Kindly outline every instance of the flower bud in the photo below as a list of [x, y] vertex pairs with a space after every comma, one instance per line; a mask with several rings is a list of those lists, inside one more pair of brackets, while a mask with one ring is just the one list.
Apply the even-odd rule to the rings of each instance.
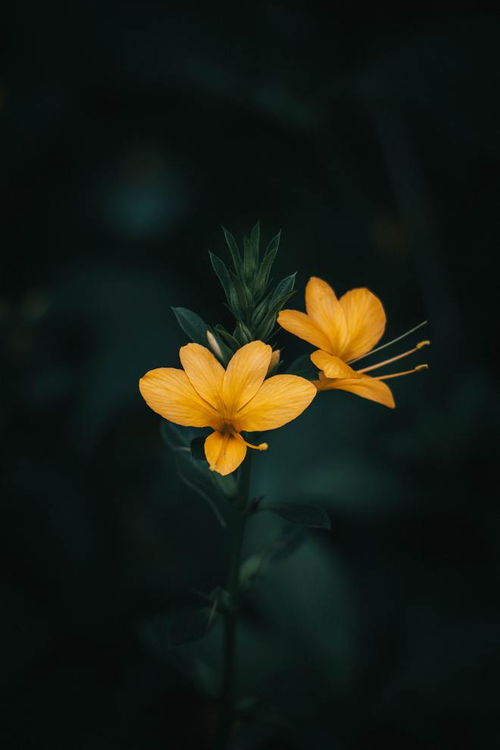
[[280, 360], [280, 350], [273, 350], [269, 366], [267, 373], [267, 376], [270, 376], [277, 368], [279, 364]]
[[210, 348], [213, 352], [218, 358], [219, 360], [223, 361], [223, 354], [219, 344], [216, 338], [211, 331], [207, 330], [206, 334], [208, 343]]

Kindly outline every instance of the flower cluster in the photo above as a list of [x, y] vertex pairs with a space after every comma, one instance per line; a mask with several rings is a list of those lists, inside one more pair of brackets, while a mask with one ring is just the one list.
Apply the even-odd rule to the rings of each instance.
[[[140, 391], [148, 406], [167, 420], [181, 426], [213, 429], [204, 442], [204, 453], [210, 469], [224, 476], [235, 471], [245, 458], [248, 448], [266, 450], [268, 443], [252, 444], [242, 434], [276, 429], [297, 418], [310, 404], [318, 392], [341, 389], [392, 408], [396, 405], [386, 380], [427, 368], [427, 364], [400, 372], [376, 376], [367, 374], [417, 351], [431, 342], [425, 340], [399, 355], [365, 367], [352, 367], [359, 361], [402, 338], [375, 348], [385, 331], [386, 315], [380, 299], [366, 288], [352, 289], [338, 299], [330, 284], [316, 277], [310, 278], [305, 291], [305, 312], [281, 308], [293, 293], [295, 274], [288, 276], [271, 289], [269, 284], [270, 272], [279, 244], [279, 234], [270, 242], [262, 260], [259, 251], [260, 232], [257, 224], [245, 241], [242, 255], [233, 236], [224, 230], [235, 268], [231, 273], [220, 258], [211, 254], [212, 264], [223, 286], [229, 307], [235, 318], [235, 329], [231, 334], [220, 325], [210, 328], [195, 314], [183, 308], [175, 309], [178, 321], [194, 342], [181, 347], [179, 354], [182, 369], [163, 367], [149, 371], [140, 381]], [[279, 352], [266, 343], [275, 332], [276, 322], [285, 330], [316, 347], [309, 357], [319, 374], [312, 380], [289, 374], [273, 375], [279, 364]]]

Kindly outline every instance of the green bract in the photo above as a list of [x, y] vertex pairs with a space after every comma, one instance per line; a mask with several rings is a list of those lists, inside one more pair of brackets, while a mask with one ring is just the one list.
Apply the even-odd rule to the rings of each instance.
[[[241, 251], [233, 235], [223, 227], [223, 232], [230, 254], [232, 263], [230, 268], [217, 254], [209, 253], [212, 266], [223, 288], [228, 307], [235, 319], [234, 331], [230, 332], [220, 324], [210, 327], [196, 314], [184, 308], [174, 309], [178, 321], [185, 332], [193, 341], [210, 346], [221, 361], [226, 364], [232, 354], [243, 345], [255, 340], [268, 341], [275, 332], [278, 312], [294, 293], [295, 272], [274, 284], [269, 276], [279, 248], [281, 230], [271, 239], [262, 255], [260, 249], [260, 223], [257, 222], [248, 236], [243, 237], [243, 247]], [[207, 330], [215, 337], [216, 343], [215, 348], [206, 337]]]

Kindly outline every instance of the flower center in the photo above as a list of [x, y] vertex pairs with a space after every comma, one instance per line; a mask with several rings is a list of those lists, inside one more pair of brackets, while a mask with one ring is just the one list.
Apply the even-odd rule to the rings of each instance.
[[230, 423], [226, 423], [221, 431], [222, 435], [228, 435], [232, 437], [245, 444], [249, 448], [261, 451], [268, 449], [268, 444], [264, 442], [260, 444], [256, 445], [246, 441], [243, 437]]

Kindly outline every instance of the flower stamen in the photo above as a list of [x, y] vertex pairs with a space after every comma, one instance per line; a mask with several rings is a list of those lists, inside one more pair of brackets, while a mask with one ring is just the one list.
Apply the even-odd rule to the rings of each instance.
[[268, 444], [264, 442], [258, 445], [256, 445], [252, 444], [245, 440], [241, 434], [235, 432], [234, 436], [238, 438], [241, 441], [248, 447], [256, 450], [263, 451], [268, 449]]
[[397, 337], [376, 348], [371, 350], [365, 354], [348, 361], [351, 363], [358, 361], [379, 351], [405, 338], [409, 335], [413, 333], [428, 323], [429, 322], [425, 320], [416, 326], [410, 329], [404, 333]]
[[383, 361], [362, 369], [361, 369], [356, 372], [362, 373], [366, 373], [384, 366], [403, 358], [417, 351], [425, 346], [430, 345], [430, 340], [425, 340], [420, 342], [413, 348], [403, 353]]
[[428, 369], [428, 364], [421, 364], [412, 369], [405, 371], [377, 377], [376, 380], [385, 380], [421, 371]]

